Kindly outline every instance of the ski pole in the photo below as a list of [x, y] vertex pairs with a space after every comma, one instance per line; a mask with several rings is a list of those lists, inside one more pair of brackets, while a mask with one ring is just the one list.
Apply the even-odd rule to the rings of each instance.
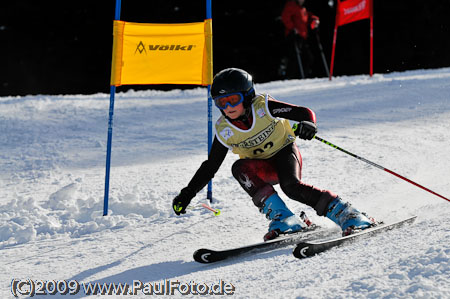
[[213, 212], [215, 216], [219, 216], [220, 214], [220, 210], [218, 209], [214, 209], [206, 204], [204, 203], [203, 202], [201, 206]]
[[298, 63], [300, 75], [301, 78], [299, 79], [304, 79], [305, 77], [302, 61], [301, 57], [301, 53], [300, 52], [298, 40], [294, 38], [294, 46]]
[[191, 210], [195, 208], [195, 207], [199, 207], [200, 206], [208, 210], [209, 210], [214, 213], [214, 216], [219, 216], [221, 212], [220, 211], [219, 209], [215, 209], [211, 207], [204, 203], [200, 204], [202, 205], [196, 206], [189, 206], [186, 208]]
[[324, 143], [351, 156], [371, 165], [375, 167], [385, 171], [391, 174], [412, 184], [439, 197], [444, 199], [450, 202], [450, 199], [443, 196], [411, 180], [384, 167], [377, 164], [357, 155], [350, 152], [333, 144], [332, 143], [321, 138], [317, 136], [314, 136], [315, 139]]
[[323, 48], [321, 43], [318, 29], [315, 30], [316, 35], [316, 39], [321, 56], [324, 67], [327, 77], [331, 76], [330, 75], [326, 59], [324, 53]]

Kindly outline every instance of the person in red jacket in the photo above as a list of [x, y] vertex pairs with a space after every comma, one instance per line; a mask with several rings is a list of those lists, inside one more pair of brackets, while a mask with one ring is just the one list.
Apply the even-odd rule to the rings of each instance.
[[314, 29], [318, 28], [320, 21], [318, 17], [307, 11], [303, 5], [306, 0], [288, 0], [283, 10], [282, 15], [282, 20], [285, 27], [285, 35], [288, 36], [292, 32], [293, 32], [299, 35], [305, 40], [308, 38], [309, 28]]
[[[285, 28], [285, 35], [287, 39], [287, 56], [284, 60], [284, 67], [287, 73], [287, 77], [294, 74], [299, 73], [299, 78], [304, 78], [310, 76], [312, 72], [311, 68], [314, 60], [309, 42], [310, 40], [309, 36], [310, 30], [314, 30], [318, 28], [320, 22], [319, 18], [310, 12], [303, 6], [305, 1], [306, 0], [288, 0], [284, 7], [281, 15], [281, 19]], [[297, 59], [297, 63], [293, 62]], [[300, 71], [296, 72], [296, 68]], [[297, 75], [293, 76], [298, 78]]]

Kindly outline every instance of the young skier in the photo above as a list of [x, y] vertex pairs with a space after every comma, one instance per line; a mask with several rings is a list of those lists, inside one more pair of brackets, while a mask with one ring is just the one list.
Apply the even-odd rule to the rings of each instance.
[[[272, 186], [280, 183], [281, 190], [290, 198], [314, 208], [318, 215], [326, 216], [340, 226], [345, 236], [355, 231], [374, 226], [374, 221], [348, 204], [343, 202], [340, 197], [328, 190], [322, 190], [301, 181], [302, 157], [295, 143], [295, 136], [310, 141], [317, 132], [315, 114], [311, 109], [277, 101], [268, 94], [255, 94], [252, 76], [242, 69], [230, 68], [221, 71], [214, 77], [211, 89], [211, 95], [222, 114], [215, 125], [216, 133], [208, 159], [203, 162], [187, 186], [174, 198], [172, 207], [177, 215], [184, 214], [188, 205], [198, 192], [212, 179], [224, 160], [229, 148], [241, 158], [232, 165], [232, 173], [244, 190], [248, 193], [259, 210], [266, 215], [270, 222], [268, 232], [264, 237], [265, 240], [273, 239], [279, 235], [301, 231], [306, 226], [285, 204]], [[299, 122], [294, 133], [288, 120]]]

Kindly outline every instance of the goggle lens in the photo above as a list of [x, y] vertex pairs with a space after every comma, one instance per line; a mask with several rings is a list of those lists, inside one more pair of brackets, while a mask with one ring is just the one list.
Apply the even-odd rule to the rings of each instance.
[[221, 96], [214, 98], [215, 104], [218, 108], [223, 110], [226, 109], [227, 105], [231, 107], [235, 107], [244, 101], [244, 97], [241, 93], [237, 93], [235, 94]]

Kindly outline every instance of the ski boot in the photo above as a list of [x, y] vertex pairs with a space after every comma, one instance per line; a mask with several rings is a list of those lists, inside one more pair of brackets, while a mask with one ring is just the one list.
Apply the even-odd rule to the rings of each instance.
[[326, 213], [326, 217], [330, 219], [341, 227], [343, 237], [376, 225], [374, 218], [369, 218], [366, 214], [361, 212], [354, 208], [348, 203], [344, 203], [338, 195], [329, 205]]
[[268, 233], [266, 233], [264, 237], [264, 241], [268, 241], [277, 237], [281, 234], [288, 234], [300, 231], [306, 227], [296, 215], [292, 212], [289, 209], [278, 195], [277, 193], [274, 193], [263, 202], [263, 206], [259, 210], [271, 221], [269, 225]]

